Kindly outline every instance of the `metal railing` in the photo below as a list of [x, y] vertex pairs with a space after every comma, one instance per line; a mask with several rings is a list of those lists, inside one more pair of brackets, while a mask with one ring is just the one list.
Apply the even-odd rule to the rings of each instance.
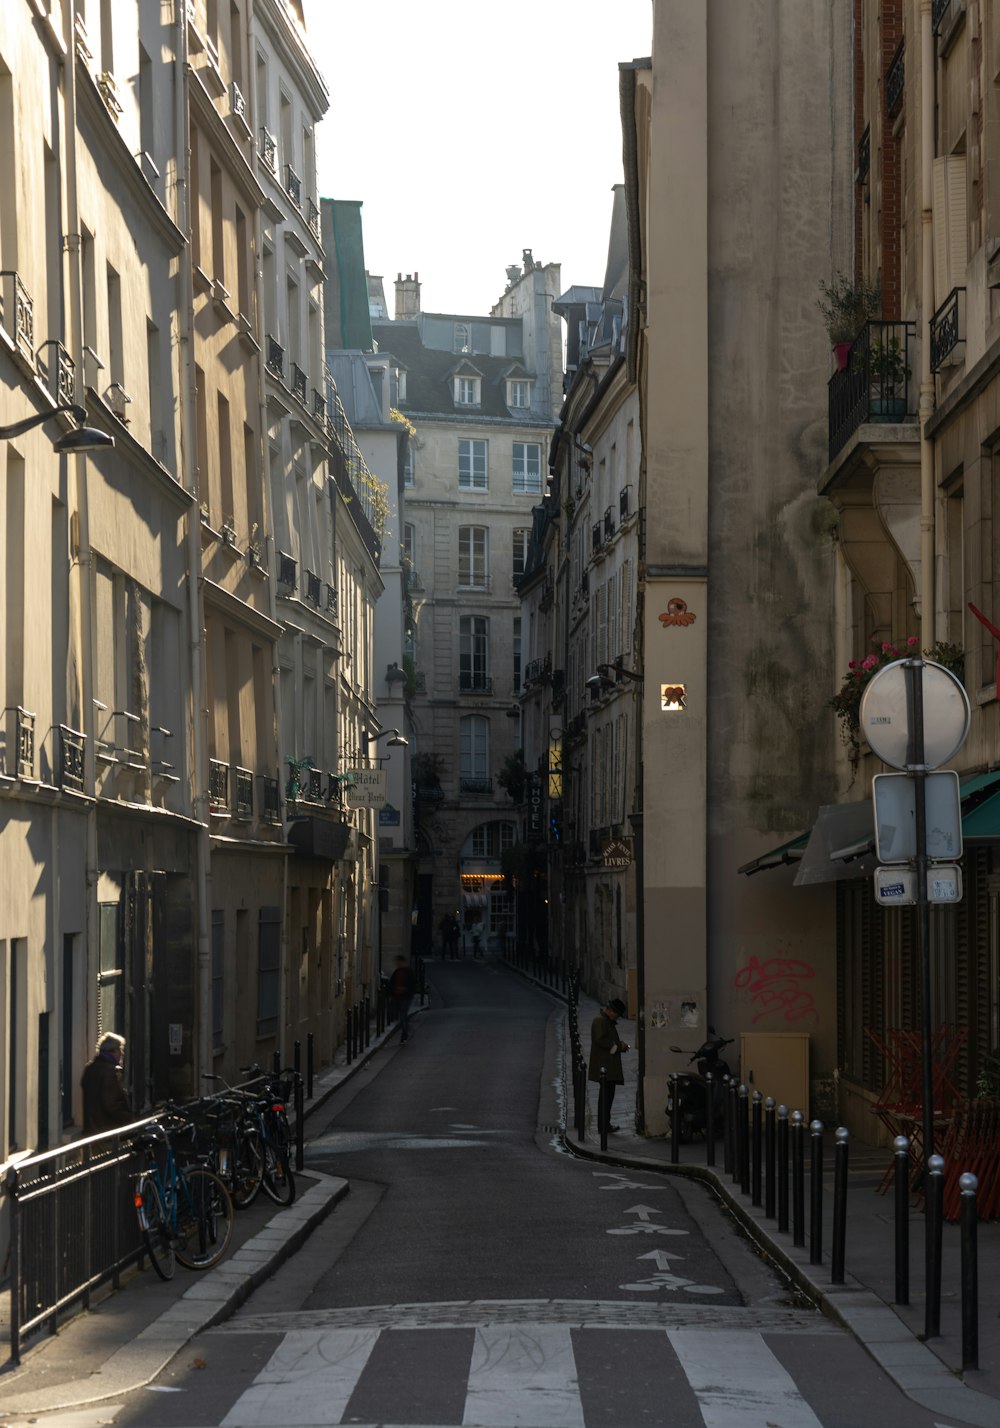
[[60, 744], [59, 749], [59, 774], [61, 787], [79, 792], [84, 791], [86, 734], [74, 730], [64, 725], [59, 725]]
[[271, 824], [280, 825], [282, 820], [281, 809], [280, 784], [278, 778], [267, 775], [260, 775], [261, 795], [261, 815], [264, 822]]
[[885, 74], [885, 91], [886, 113], [889, 118], [894, 118], [901, 110], [905, 83], [905, 41], [901, 39]]
[[209, 759], [209, 801], [211, 813], [223, 815], [229, 813], [229, 765], [224, 761], [216, 759]]
[[276, 150], [277, 142], [275, 137], [265, 126], [260, 129], [259, 155], [262, 163], [273, 173], [276, 167]]
[[461, 671], [459, 681], [459, 689], [461, 693], [493, 694], [493, 680], [491, 676], [475, 672]]
[[236, 817], [249, 818], [253, 816], [253, 774], [251, 770], [235, 765], [233, 772], [235, 808]]
[[930, 336], [931, 370], [936, 373], [945, 363], [957, 345], [965, 340], [965, 310], [966, 288], [957, 286], [948, 295], [930, 319]]
[[900, 422], [914, 413], [909, 397], [915, 354], [915, 323], [873, 321], [866, 324], [851, 346], [846, 366], [831, 377], [828, 385], [829, 457], [831, 462], [861, 425], [870, 422]]

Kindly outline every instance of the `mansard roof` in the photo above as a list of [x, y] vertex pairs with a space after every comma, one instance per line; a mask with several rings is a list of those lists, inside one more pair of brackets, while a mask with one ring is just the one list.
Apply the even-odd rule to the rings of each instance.
[[[452, 378], [457, 375], [481, 376], [481, 400], [475, 409], [476, 415], [537, 424], [540, 418], [538, 413], [520, 409], [514, 419], [506, 402], [506, 380], [512, 369], [512, 356], [495, 357], [479, 352], [469, 355], [429, 348], [423, 344], [417, 321], [413, 319], [393, 321], [375, 319], [371, 325], [379, 353], [390, 353], [405, 367], [407, 374], [406, 399], [400, 402], [400, 410], [455, 419], [456, 410], [453, 398]], [[534, 376], [517, 364], [524, 377], [530, 380]]]

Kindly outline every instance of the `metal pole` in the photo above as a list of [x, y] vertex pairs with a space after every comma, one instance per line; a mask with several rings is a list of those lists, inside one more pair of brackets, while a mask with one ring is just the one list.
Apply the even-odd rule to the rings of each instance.
[[762, 1098], [760, 1091], [755, 1089], [752, 1096], [752, 1165], [751, 1169], [752, 1183], [752, 1206], [759, 1207], [762, 1202]]
[[823, 1122], [814, 1119], [809, 1126], [811, 1142], [810, 1203], [810, 1264], [822, 1264], [822, 1240], [823, 1228], [822, 1224], [823, 1202]]
[[707, 1071], [705, 1079], [706, 1084], [705, 1095], [705, 1110], [706, 1122], [705, 1131], [706, 1153], [706, 1164], [713, 1168], [715, 1164], [715, 1108], [714, 1097], [715, 1091], [712, 1073]]
[[747, 1084], [741, 1083], [738, 1092], [738, 1129], [740, 1184], [741, 1193], [748, 1194], [750, 1190], [750, 1167], [748, 1110], [749, 1090]]
[[831, 1283], [842, 1285], [845, 1281], [846, 1216], [847, 1204], [849, 1137], [848, 1129], [840, 1127], [836, 1130], [835, 1151], [833, 1224], [831, 1258]]
[[969, 1172], [960, 1176], [961, 1271], [962, 1291], [961, 1311], [962, 1321], [962, 1371], [979, 1368], [978, 1274], [977, 1239], [978, 1235], [977, 1204], [977, 1177]]
[[302, 1077], [296, 1069], [294, 1085], [296, 1123], [296, 1169], [301, 1172], [304, 1167], [304, 1105]]
[[910, 1170], [908, 1137], [900, 1135], [894, 1139], [895, 1273], [895, 1303], [905, 1306], [909, 1304], [909, 1179]]
[[21, 1285], [20, 1281], [21, 1217], [18, 1199], [18, 1173], [16, 1167], [10, 1167], [6, 1174], [4, 1186], [6, 1197], [10, 1205], [10, 1242], [9, 1246], [10, 1280], [10, 1337], [11, 1361], [15, 1366], [20, 1364], [20, 1319]]
[[308, 1099], [312, 1100], [314, 1092], [314, 1034], [310, 1031], [307, 1035], [306, 1057], [307, 1073], [307, 1077], [306, 1094]]
[[679, 1162], [680, 1130], [679, 1085], [679, 1077], [676, 1072], [669, 1075], [672, 1088], [671, 1101], [671, 1151], [670, 1155], [671, 1163], [675, 1165]]
[[730, 1082], [730, 1095], [729, 1099], [730, 1119], [729, 1135], [730, 1139], [731, 1171], [732, 1185], [738, 1184], [740, 1180], [740, 1157], [739, 1124], [738, 1117], [739, 1107], [738, 1082], [734, 1076]]
[[925, 1338], [940, 1337], [940, 1313], [942, 1256], [944, 1160], [940, 1155], [933, 1155], [926, 1163], [925, 1189], [926, 1247], [927, 1252], [926, 1271]]
[[793, 1111], [791, 1119], [792, 1165], [792, 1208], [793, 1244], [797, 1247], [803, 1247], [805, 1243], [804, 1182], [804, 1120], [801, 1111]]
[[293, 1044], [293, 1063], [294, 1071], [299, 1075], [301, 1068], [301, 1041], [295, 1040]]
[[724, 1174], [732, 1174], [733, 1159], [731, 1139], [732, 1124], [731, 1093], [731, 1077], [727, 1075], [723, 1078], [722, 1091], [723, 1124], [722, 1128], [723, 1140], [723, 1168]]
[[789, 1228], [789, 1198], [788, 1194], [789, 1140], [788, 1107], [783, 1104], [777, 1108], [777, 1206], [778, 1232], [787, 1233]]
[[766, 1218], [775, 1218], [775, 1103], [773, 1098], [769, 1096], [764, 1101], [764, 1177], [765, 1187], [764, 1191], [765, 1213]]
[[600, 1144], [600, 1148], [603, 1154], [607, 1150], [608, 1122], [610, 1118], [606, 1101], [606, 1068], [602, 1066], [600, 1070], [598, 1112]]

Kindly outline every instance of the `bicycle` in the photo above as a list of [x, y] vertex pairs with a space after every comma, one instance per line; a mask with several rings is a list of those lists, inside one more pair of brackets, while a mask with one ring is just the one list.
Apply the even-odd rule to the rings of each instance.
[[[176, 1260], [189, 1269], [207, 1269], [220, 1261], [229, 1246], [233, 1227], [233, 1204], [223, 1181], [203, 1165], [184, 1166], [177, 1159], [169, 1131], [162, 1121], [151, 1121], [135, 1139], [135, 1148], [146, 1157], [146, 1166], [136, 1177], [134, 1203], [143, 1240], [156, 1274], [165, 1282], [173, 1277]], [[175, 1134], [194, 1134], [194, 1123], [184, 1115], [173, 1112]]]
[[259, 1089], [252, 1093], [256, 1123], [261, 1135], [264, 1157], [262, 1186], [266, 1194], [277, 1203], [286, 1206], [292, 1203], [296, 1194], [296, 1184], [290, 1157], [291, 1135], [286, 1112], [286, 1102], [292, 1092], [294, 1071], [283, 1071], [268, 1075], [257, 1064], [247, 1068], [241, 1068], [241, 1073], [250, 1076]]
[[203, 1100], [188, 1108], [194, 1116], [210, 1126], [206, 1148], [209, 1166], [224, 1182], [237, 1208], [245, 1208], [255, 1200], [261, 1188], [265, 1162], [263, 1138], [255, 1117], [252, 1099], [245, 1091], [229, 1086], [222, 1076], [204, 1072], [204, 1079], [221, 1081], [226, 1089], [216, 1097]]

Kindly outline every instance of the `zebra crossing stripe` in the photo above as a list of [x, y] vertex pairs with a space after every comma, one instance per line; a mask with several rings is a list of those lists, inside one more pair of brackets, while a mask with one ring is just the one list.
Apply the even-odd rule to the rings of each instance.
[[274, 1424], [295, 1425], [339, 1425], [348, 1402], [380, 1334], [380, 1328], [350, 1330], [297, 1330], [288, 1333], [252, 1384], [228, 1411], [219, 1428], [274, 1428]]
[[697, 1400], [706, 1428], [758, 1428], [765, 1422], [780, 1424], [782, 1428], [822, 1428], [822, 1424], [798, 1390], [794, 1381], [764, 1342], [759, 1333], [668, 1329], [667, 1335]]
[[546, 1428], [585, 1428], [570, 1327], [534, 1325], [526, 1326], [497, 1325], [478, 1329], [472, 1354], [463, 1424], [484, 1428], [518, 1428], [545, 1423]]

